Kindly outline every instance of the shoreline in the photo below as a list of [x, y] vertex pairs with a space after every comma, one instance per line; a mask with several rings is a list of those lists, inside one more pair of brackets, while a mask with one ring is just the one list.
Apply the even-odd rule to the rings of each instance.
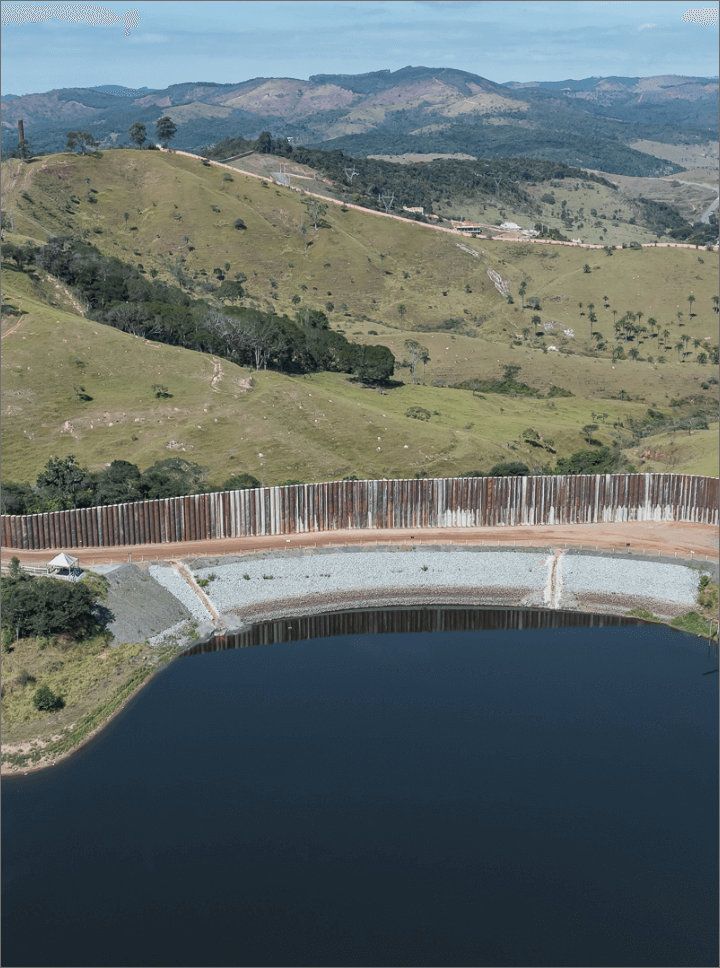
[[[692, 610], [692, 605], [625, 593], [582, 592], [562, 591], [563, 602], [551, 592], [550, 598], [535, 583], [508, 586], [500, 584], [445, 585], [418, 587], [404, 585], [338, 589], [292, 595], [269, 594], [253, 602], [228, 604], [222, 608], [214, 602], [221, 620], [208, 635], [193, 641], [183, 641], [161, 662], [100, 722], [73, 747], [51, 760], [41, 759], [31, 766], [0, 765], [1, 776], [22, 776], [55, 766], [81, 749], [104, 729], [160, 670], [191, 648], [219, 634], [229, 635], [242, 632], [256, 624], [288, 618], [354, 609], [413, 607], [520, 608], [550, 609], [585, 614], [626, 616], [631, 609], [642, 609], [655, 615], [658, 621], [650, 624], [669, 624], [672, 618]], [[194, 569], [208, 570], [251, 560], [301, 559], [320, 563], [329, 552], [334, 557], [354, 551], [372, 555], [375, 548], [349, 547], [343, 542], [344, 547], [306, 548], [269, 548], [265, 552], [249, 551], [238, 554], [185, 556], [185, 564], [191, 559]], [[639, 560], [647, 564], [660, 564], [659, 558], [588, 550], [585, 555], [622, 561]], [[513, 552], [525, 557], [531, 549], [527, 547], [474, 547], [467, 552], [480, 551], [489, 554]], [[665, 558], [677, 566], [696, 569], [704, 563], [687, 558]], [[153, 558], [154, 563], [169, 566], [179, 558]], [[448, 541], [445, 546], [451, 554], [466, 551]], [[439, 554], [445, 549], [425, 544], [422, 549]], [[165, 629], [155, 637], [160, 646], [170, 629]], [[187, 590], [205, 595], [193, 580]], [[400, 543], [392, 546], [404, 558], [410, 549], [400, 552]], [[717, 564], [713, 563], [709, 567], [717, 579]], [[542, 550], [546, 555], [552, 550], [549, 542]], [[571, 552], [583, 554], [576, 546]]]

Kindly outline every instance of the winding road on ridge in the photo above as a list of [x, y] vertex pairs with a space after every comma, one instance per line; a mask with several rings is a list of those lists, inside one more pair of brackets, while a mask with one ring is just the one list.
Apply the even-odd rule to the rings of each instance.
[[708, 224], [710, 215], [715, 209], [717, 209], [720, 202], [720, 188], [705, 184], [686, 181], [680, 181], [679, 184], [702, 188], [706, 188], [717, 193], [719, 197], [714, 200], [701, 217], [701, 223]]

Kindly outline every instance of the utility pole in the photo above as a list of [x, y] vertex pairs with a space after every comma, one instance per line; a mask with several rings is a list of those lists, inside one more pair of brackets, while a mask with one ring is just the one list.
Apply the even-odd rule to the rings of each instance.
[[344, 172], [346, 177], [350, 179], [350, 185], [352, 185], [352, 180], [355, 175], [359, 174], [359, 172], [353, 168], [352, 169], [344, 168]]
[[382, 194], [380, 197], [386, 209], [386, 213], [390, 213], [394, 199], [394, 193], [391, 195]]

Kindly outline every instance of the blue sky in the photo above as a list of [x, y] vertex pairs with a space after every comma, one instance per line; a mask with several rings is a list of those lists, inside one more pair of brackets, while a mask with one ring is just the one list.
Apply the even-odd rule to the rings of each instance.
[[[629, 2], [482, 0], [340, 0], [334, 3], [309, 0], [197, 0], [87, 4], [2, 2], [1, 81], [3, 93], [23, 94], [76, 86], [90, 87], [105, 83], [157, 88], [186, 81], [238, 82], [257, 77], [287, 76], [305, 79], [316, 73], [357, 73], [408, 66], [454, 67], [498, 81], [557, 80], [592, 76], [677, 74], [717, 76], [718, 72], [718, 3], [694, 5], [674, 0], [633, 0]], [[83, 7], [97, 18], [118, 22], [89, 24], [53, 18], [27, 22], [43, 15], [37, 8], [53, 9], [64, 16]], [[704, 10], [714, 26], [682, 20], [689, 9]], [[126, 17], [128, 11], [137, 10], [138, 20]]]

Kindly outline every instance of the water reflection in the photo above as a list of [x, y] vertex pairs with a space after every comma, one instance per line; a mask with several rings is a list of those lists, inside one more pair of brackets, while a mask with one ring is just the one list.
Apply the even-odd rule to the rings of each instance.
[[263, 622], [237, 633], [226, 635], [217, 635], [188, 649], [183, 655], [187, 656], [260, 645], [346, 635], [373, 634], [571, 628], [592, 628], [644, 624], [638, 618], [525, 608], [426, 608], [394, 608], [339, 611]]

